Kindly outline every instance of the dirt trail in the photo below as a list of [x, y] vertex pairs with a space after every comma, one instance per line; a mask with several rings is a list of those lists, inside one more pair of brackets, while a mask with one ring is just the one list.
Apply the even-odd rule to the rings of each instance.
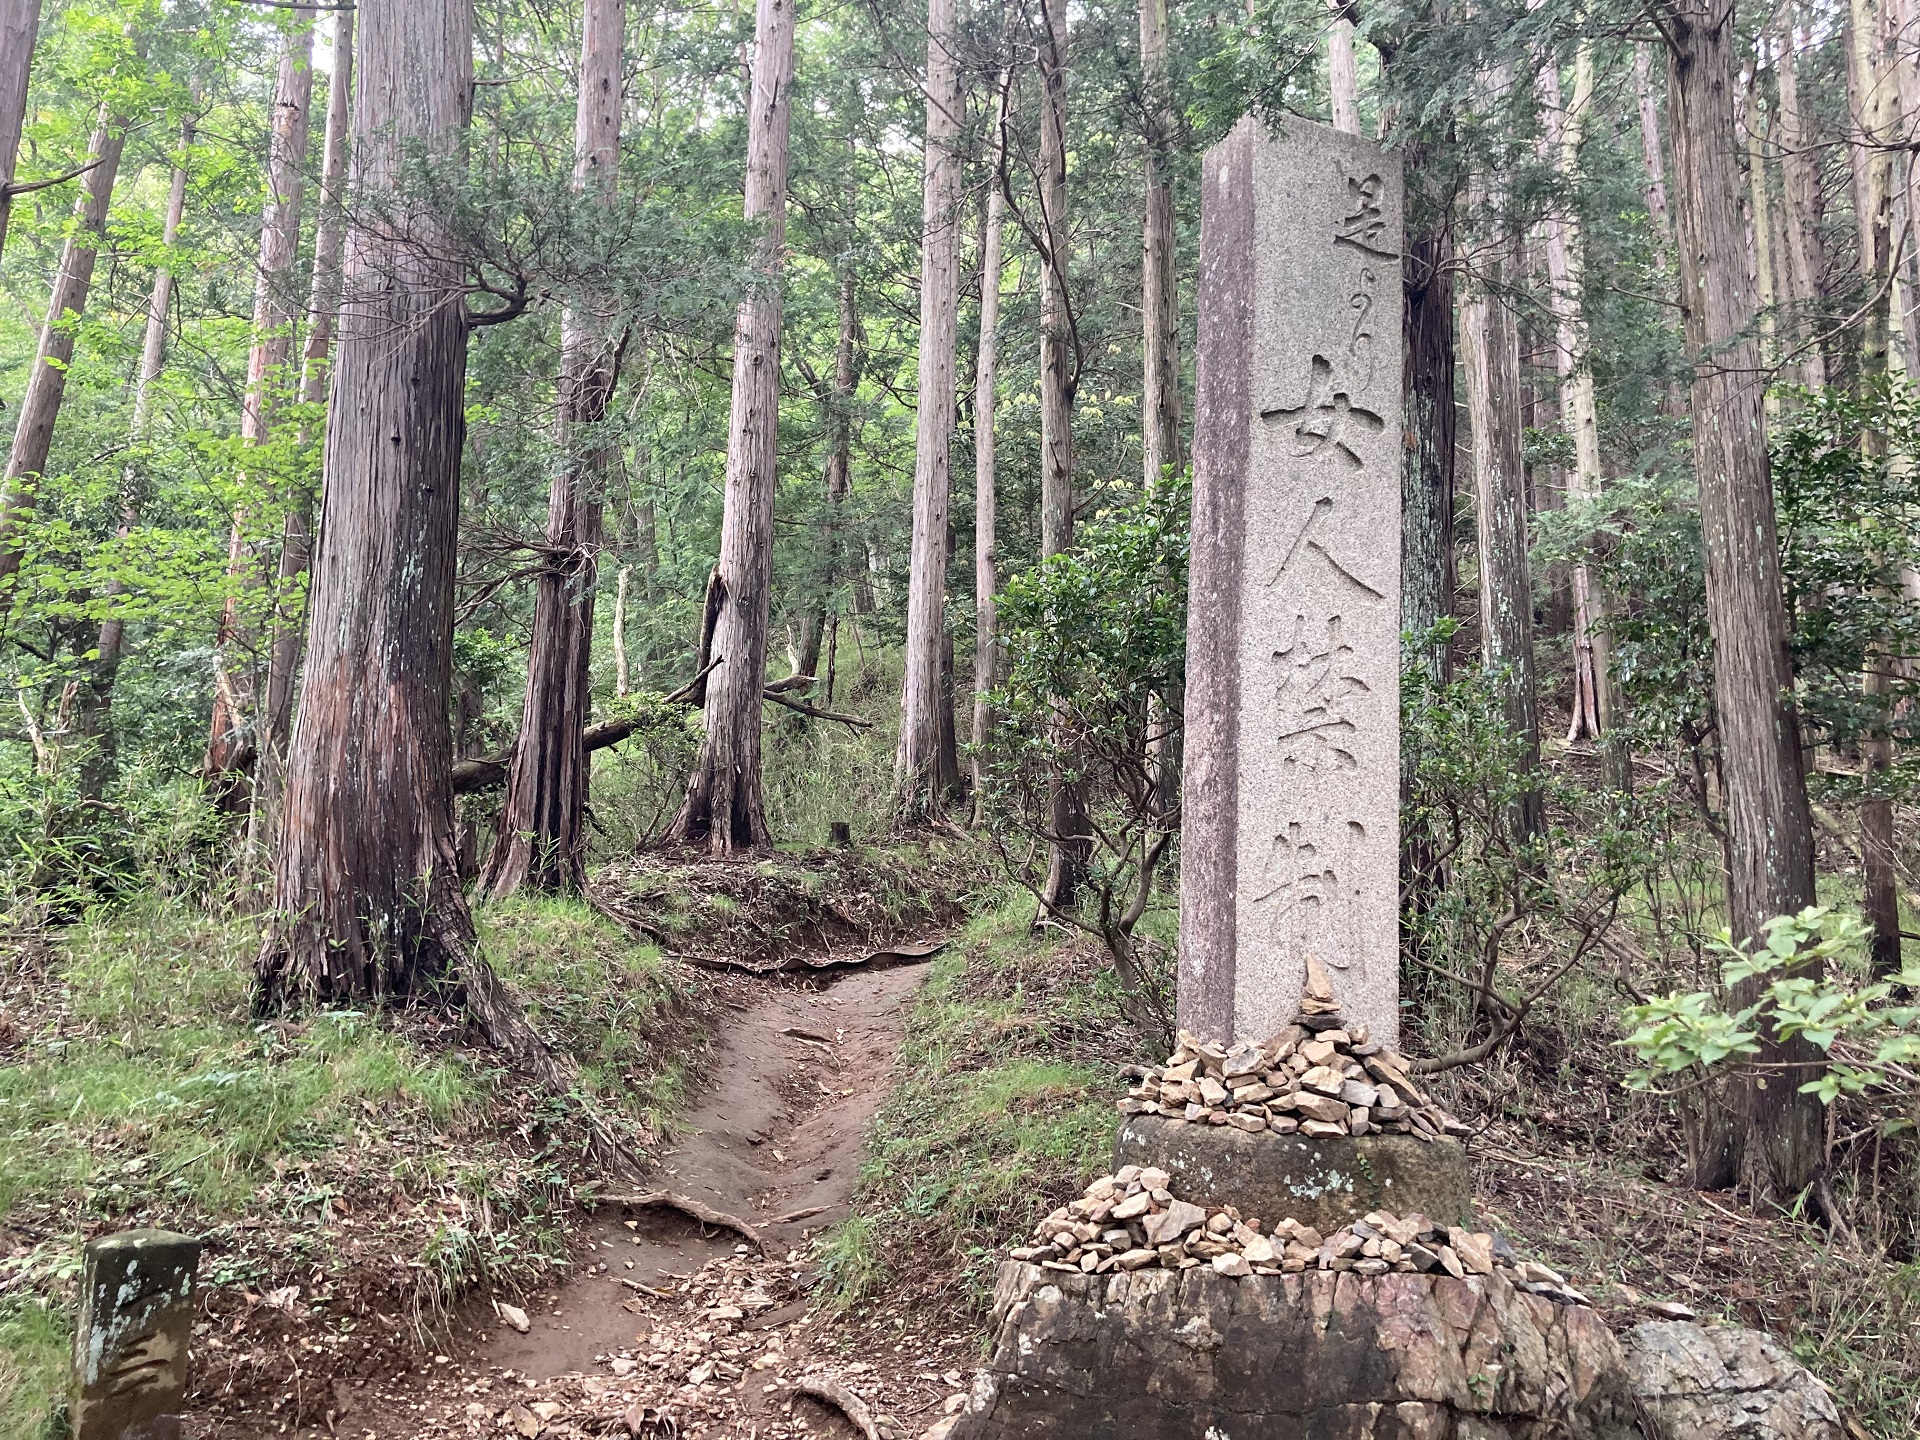
[[[753, 1224], [771, 1253], [783, 1256], [844, 1216], [857, 1178], [861, 1136], [886, 1094], [886, 1081], [901, 1040], [905, 1005], [925, 972], [915, 965], [854, 972], [822, 986], [781, 985], [723, 1026], [700, 1082], [705, 1096], [685, 1115], [678, 1138], [647, 1181]], [[735, 1253], [741, 1237], [662, 1208], [607, 1208], [588, 1231], [599, 1257], [599, 1270], [578, 1270], [570, 1281], [527, 1307], [533, 1328], [524, 1336], [502, 1325], [469, 1358], [539, 1379], [594, 1368], [594, 1356], [633, 1345], [634, 1315], [621, 1307], [637, 1293], [626, 1280], [659, 1288], [685, 1279], [707, 1261]]]
[[667, 1189], [750, 1223], [764, 1239], [759, 1253], [731, 1230], [701, 1225], [675, 1210], [607, 1205], [584, 1232], [570, 1277], [557, 1287], [519, 1299], [530, 1328], [521, 1334], [494, 1313], [493, 1297], [477, 1296], [445, 1351], [408, 1374], [367, 1382], [335, 1382], [328, 1423], [311, 1434], [405, 1440], [457, 1435], [541, 1440], [588, 1434], [751, 1440], [861, 1434], [838, 1409], [803, 1397], [808, 1384], [825, 1381], [868, 1401], [878, 1435], [908, 1440], [943, 1414], [970, 1363], [966, 1326], [908, 1329], [899, 1317], [848, 1321], [814, 1310], [809, 1239], [845, 1216], [857, 1180], [862, 1133], [885, 1097], [909, 999], [925, 972], [918, 965], [897, 965], [796, 982], [771, 982], [720, 1029], [698, 1082], [701, 1096], [642, 1188]]

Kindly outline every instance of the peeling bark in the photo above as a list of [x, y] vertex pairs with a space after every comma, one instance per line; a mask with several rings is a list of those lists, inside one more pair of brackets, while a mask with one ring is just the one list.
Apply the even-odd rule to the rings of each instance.
[[[1797, 912], [1814, 900], [1812, 832], [1787, 644], [1787, 624], [1767, 452], [1760, 357], [1752, 329], [1757, 300], [1744, 262], [1733, 104], [1738, 40], [1730, 12], [1705, 0], [1675, 0], [1667, 6], [1669, 119], [1675, 159], [1674, 191], [1687, 345], [1695, 366], [1690, 409], [1706, 565], [1708, 619], [1714, 646], [1714, 700], [1730, 847], [1729, 917], [1736, 939], [1755, 940], [1768, 917]], [[1813, 1072], [1798, 1069], [1747, 1082], [1743, 1099], [1747, 1171], [1785, 1197], [1800, 1192], [1819, 1161], [1821, 1105], [1798, 1087]], [[1818, 1059], [1808, 1042], [1764, 1036], [1760, 1064], [1802, 1064]], [[1752, 1003], [1753, 981], [1736, 988], [1735, 1004]]]
[[[523, 712], [497, 835], [481, 878], [482, 890], [501, 899], [523, 887], [576, 893], [585, 883], [588, 758], [579, 738], [591, 711], [590, 663], [605, 476], [615, 457], [593, 430], [604, 421], [617, 378], [614, 338], [605, 319], [575, 305], [563, 314], [558, 436], [562, 456], [550, 486], [548, 526], [536, 594]], [[611, 206], [618, 172], [625, 0], [587, 0], [584, 11], [576, 132], [575, 189]]]
[[772, 546], [790, 101], [793, 82], [794, 0], [758, 0], [745, 192], [745, 218], [766, 223], [755, 260], [756, 285], [740, 306], [736, 321], [732, 404], [719, 567], [725, 598], [714, 640], [714, 656], [721, 662], [706, 684], [705, 740], [688, 785], [687, 796], [669, 832], [670, 838], [726, 854], [770, 848], [761, 777], [761, 696], [766, 661]]

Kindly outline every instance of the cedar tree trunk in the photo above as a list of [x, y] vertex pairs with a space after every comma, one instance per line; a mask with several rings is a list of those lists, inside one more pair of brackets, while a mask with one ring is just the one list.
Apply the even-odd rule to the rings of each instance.
[[971, 776], [974, 799], [973, 826], [985, 824], [986, 775], [984, 750], [990, 740], [993, 717], [989, 696], [999, 680], [999, 642], [997, 628], [997, 474], [996, 423], [998, 368], [998, 329], [1004, 262], [1005, 191], [1001, 180], [1007, 157], [1007, 126], [1012, 77], [1005, 69], [999, 74], [994, 139], [994, 173], [990, 179], [980, 247], [980, 305], [973, 408], [975, 451], [975, 569], [976, 641], [974, 654]]
[[794, 0], [758, 0], [745, 188], [745, 217], [765, 224], [755, 261], [756, 284], [737, 311], [731, 416], [718, 573], [723, 598], [712, 651], [720, 663], [706, 681], [704, 742], [670, 836], [724, 854], [769, 848], [761, 775], [761, 707], [767, 646], [774, 499], [790, 103], [793, 78]]
[[[311, 93], [314, 8], [300, 6], [284, 44], [274, 93], [268, 167], [269, 190], [262, 220], [247, 380], [241, 419], [241, 438], [244, 445], [259, 446], [269, 437], [276, 402], [293, 352], [297, 308], [290, 282], [299, 247]], [[243, 611], [242, 592], [255, 589], [264, 577], [256, 548], [247, 537], [248, 514], [243, 507], [235, 512], [229, 538], [228, 592], [218, 632], [216, 662], [222, 681], [216, 687], [203, 772], [214, 776], [236, 768], [245, 753], [257, 749], [247, 731], [255, 722], [254, 685], [259, 640]]]
[[[468, 1003], [487, 1016], [493, 977], [473, 953], [475, 934], [461, 888], [453, 823], [449, 709], [467, 324], [461, 265], [437, 252], [435, 216], [408, 216], [409, 244], [395, 241], [384, 226], [350, 230], [326, 438], [321, 519], [314, 559], [302, 699], [292, 739], [275, 879], [274, 920], [258, 964], [258, 1001], [264, 1011], [302, 998], [334, 1003], [421, 996], [440, 983], [464, 981]], [[392, 187], [408, 149], [421, 144], [444, 152], [459, 144], [470, 114], [471, 0], [371, 4], [363, 10], [352, 131], [352, 193], [371, 196]]]
[[[1753, 328], [1755, 297], [1745, 262], [1733, 104], [1737, 45], [1732, 10], [1710, 0], [1679, 0], [1667, 7], [1669, 125], [1674, 151], [1674, 190], [1686, 339], [1695, 367], [1690, 406], [1707, 578], [1707, 609], [1714, 650], [1714, 699], [1731, 855], [1728, 906], [1735, 938], [1753, 941], [1768, 917], [1799, 911], [1814, 900], [1812, 830], [1796, 714], [1764, 418], [1763, 371]], [[1796, 1068], [1749, 1080], [1744, 1094], [1746, 1167], [1784, 1197], [1799, 1193], [1816, 1171], [1820, 1156], [1821, 1105], [1798, 1088], [1814, 1072]], [[1761, 1061], [1798, 1065], [1818, 1060], [1811, 1044], [1764, 1035]], [[1736, 989], [1736, 1004], [1751, 1003], [1750, 983]]]
[[[606, 321], [573, 306], [563, 315], [559, 418], [561, 459], [550, 488], [548, 532], [538, 578], [522, 721], [514, 747], [503, 811], [480, 885], [498, 899], [526, 885], [546, 891], [579, 891], [585, 883], [585, 814], [589, 768], [582, 737], [590, 716], [590, 661], [605, 472], [614, 457], [593, 431], [603, 422], [616, 380], [615, 348]], [[586, 0], [577, 110], [574, 187], [610, 207], [618, 171], [625, 0]]]
[[950, 449], [955, 420], [961, 187], [960, 137], [964, 104], [955, 52], [957, 36], [954, 0], [929, 0], [916, 450], [900, 740], [895, 769], [896, 804], [901, 818], [911, 821], [940, 815], [949, 799], [942, 757], [942, 711], [951, 726], [950, 702], [941, 675], [949, 539]]

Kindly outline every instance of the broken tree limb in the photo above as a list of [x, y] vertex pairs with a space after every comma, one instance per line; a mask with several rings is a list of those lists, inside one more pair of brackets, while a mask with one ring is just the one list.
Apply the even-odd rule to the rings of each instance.
[[873, 722], [851, 715], [826, 710], [794, 698], [773, 688], [763, 689], [763, 699], [774, 702], [803, 715], [845, 724], [850, 728], [870, 728]]
[[690, 1197], [662, 1189], [629, 1194], [606, 1194], [593, 1197], [592, 1202], [597, 1205], [619, 1204], [639, 1208], [663, 1208], [676, 1210], [704, 1224], [732, 1230], [739, 1234], [757, 1249], [765, 1253], [766, 1247], [758, 1230], [747, 1221], [713, 1208]]
[[824, 1377], [808, 1376], [795, 1380], [790, 1387], [792, 1393], [808, 1396], [837, 1408], [870, 1440], [879, 1440], [879, 1433], [870, 1409], [865, 1402], [837, 1382]]
[[[452, 767], [452, 785], [455, 795], [479, 793], [505, 785], [511, 760], [511, 750], [495, 755], [458, 760]], [[649, 723], [650, 717], [629, 716], [587, 727], [583, 732], [583, 748], [589, 753], [618, 744]], [[770, 688], [763, 692], [764, 698], [811, 717], [837, 722], [856, 728], [870, 727], [872, 723], [859, 717], [821, 709]], [[723, 657], [708, 661], [687, 683], [664, 697], [665, 704], [696, 706], [701, 703], [706, 677], [723, 662]]]

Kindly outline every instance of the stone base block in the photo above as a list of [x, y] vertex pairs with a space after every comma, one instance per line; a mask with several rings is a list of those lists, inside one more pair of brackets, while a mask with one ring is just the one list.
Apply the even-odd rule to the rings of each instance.
[[1380, 1208], [1404, 1216], [1418, 1212], [1444, 1224], [1471, 1224], [1471, 1191], [1464, 1151], [1452, 1141], [1424, 1142], [1403, 1134], [1323, 1139], [1245, 1132], [1230, 1126], [1197, 1125], [1157, 1116], [1132, 1116], [1121, 1125], [1115, 1141], [1114, 1169], [1130, 1163], [1167, 1170], [1174, 1195], [1196, 1204], [1235, 1207], [1245, 1216], [1257, 1216], [1268, 1226], [1288, 1216], [1326, 1233]]
[[1500, 1274], [1467, 1277], [1398, 1273], [1372, 1278], [1332, 1271], [1231, 1280], [1208, 1267], [1090, 1276], [1007, 1261], [998, 1273], [994, 1351], [950, 1440], [1388, 1440], [1641, 1440], [1619, 1346], [1596, 1313], [1518, 1291]]

